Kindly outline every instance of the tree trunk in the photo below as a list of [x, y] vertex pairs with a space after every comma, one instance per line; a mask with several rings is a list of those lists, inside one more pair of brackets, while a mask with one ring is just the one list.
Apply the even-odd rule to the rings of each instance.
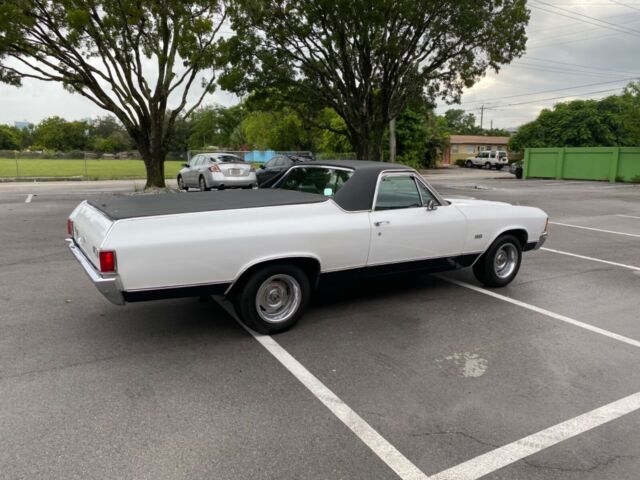
[[361, 134], [351, 134], [352, 139], [351, 140], [356, 150], [358, 160], [383, 161], [383, 149], [382, 149], [384, 130], [384, 125], [371, 127], [370, 125], [363, 125], [360, 129]]
[[146, 172], [146, 182], [145, 189], [154, 188], [166, 188], [165, 179], [164, 165], [165, 155], [158, 155], [146, 157], [143, 154]]
[[389, 123], [389, 163], [395, 163], [396, 159], [396, 119], [392, 118]]

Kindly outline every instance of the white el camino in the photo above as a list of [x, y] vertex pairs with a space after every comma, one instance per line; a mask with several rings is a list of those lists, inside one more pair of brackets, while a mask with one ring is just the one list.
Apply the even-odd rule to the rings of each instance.
[[237, 313], [247, 326], [264, 334], [287, 330], [301, 317], [313, 290], [321, 283], [330, 280], [415, 271], [436, 272], [471, 266], [479, 282], [490, 287], [503, 287], [512, 281], [518, 272], [523, 251], [539, 248], [546, 238], [548, 216], [541, 209], [480, 200], [443, 198], [413, 168], [379, 162], [335, 161], [295, 164], [268, 189], [155, 195], [122, 195], [84, 201], [73, 211], [68, 220], [68, 246], [99, 291], [114, 304], [147, 300], [223, 294], [233, 302]]

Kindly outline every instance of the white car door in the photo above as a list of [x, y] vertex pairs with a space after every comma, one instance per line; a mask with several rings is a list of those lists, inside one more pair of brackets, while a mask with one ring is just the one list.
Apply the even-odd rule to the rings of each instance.
[[[454, 205], [443, 205], [423, 182], [413, 173], [385, 173], [379, 180], [373, 210], [370, 214], [371, 230], [370, 250], [367, 265], [370, 266], [457, 256], [462, 253], [466, 232], [466, 218]], [[434, 209], [426, 208], [431, 199]]]

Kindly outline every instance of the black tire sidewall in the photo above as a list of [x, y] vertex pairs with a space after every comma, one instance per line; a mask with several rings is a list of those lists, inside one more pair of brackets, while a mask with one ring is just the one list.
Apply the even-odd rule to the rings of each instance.
[[[300, 318], [305, 310], [310, 298], [311, 289], [309, 279], [307, 275], [300, 267], [290, 264], [274, 264], [256, 270], [247, 280], [234, 300], [236, 311], [245, 325], [259, 333], [270, 334], [281, 332], [291, 328]], [[258, 313], [255, 304], [255, 298], [259, 288], [265, 280], [276, 274], [286, 274], [295, 278], [298, 282], [300, 286], [302, 299], [298, 308], [294, 315], [285, 322], [277, 323], [271, 323], [262, 319]]]
[[207, 190], [206, 183], [206, 179], [205, 181], [204, 177], [200, 177], [199, 180], [199, 187], [201, 191], [205, 191]]
[[[489, 287], [502, 287], [507, 285], [517, 276], [522, 260], [522, 247], [520, 242], [514, 235], [506, 234], [497, 238], [489, 248], [476, 263], [473, 268], [474, 273], [476, 277], [480, 282]], [[496, 253], [501, 247], [509, 242], [515, 247], [518, 254], [518, 259], [515, 269], [509, 277], [503, 278], [498, 277], [494, 269], [494, 261]]]

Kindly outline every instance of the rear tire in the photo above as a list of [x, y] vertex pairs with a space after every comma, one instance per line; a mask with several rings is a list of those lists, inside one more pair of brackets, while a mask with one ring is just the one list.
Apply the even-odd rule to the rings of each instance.
[[484, 165], [485, 168], [489, 170], [491, 170], [492, 167], [490, 162], [486, 162]]
[[209, 189], [206, 185], [206, 181], [202, 175], [199, 179], [199, 187], [200, 191], [208, 191]]
[[305, 272], [296, 265], [286, 264], [273, 264], [261, 268], [253, 273], [243, 285], [239, 293], [234, 299], [236, 311], [244, 324], [248, 327], [260, 333], [271, 334], [282, 332], [292, 327], [301, 317], [309, 301], [311, 289], [309, 279]]
[[178, 189], [182, 191], [188, 191], [188, 187], [184, 184], [184, 181], [181, 175], [180, 174], [177, 178]]
[[499, 237], [494, 242], [473, 266], [473, 271], [476, 278], [484, 285], [490, 287], [503, 287], [509, 284], [516, 276], [520, 268], [522, 257], [522, 247], [519, 240], [515, 236], [506, 234]]
[[516, 178], [518, 179], [522, 179], [523, 175], [523, 169], [519, 167], [520, 168], [516, 168], [515, 175]]

